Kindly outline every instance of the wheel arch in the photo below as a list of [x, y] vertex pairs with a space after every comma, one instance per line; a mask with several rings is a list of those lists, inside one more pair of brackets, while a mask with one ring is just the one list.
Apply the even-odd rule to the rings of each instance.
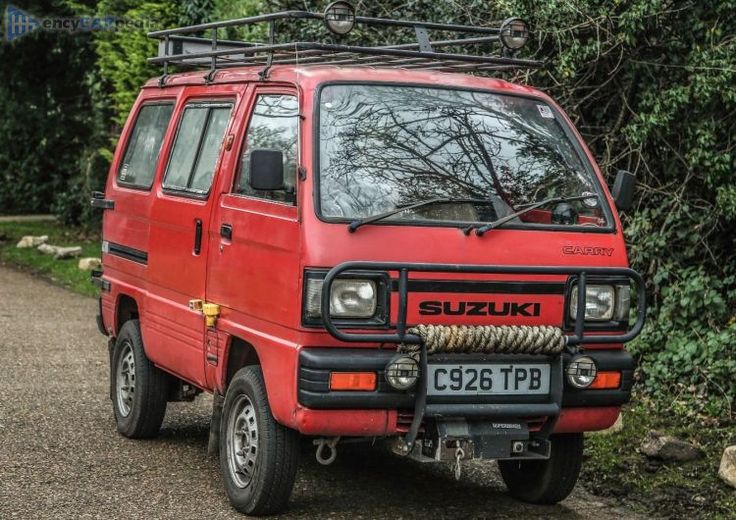
[[248, 366], [261, 366], [268, 399], [273, 414], [279, 423], [293, 428], [297, 427], [294, 421], [294, 413], [298, 405], [296, 399], [296, 374], [298, 351], [298, 345], [270, 335], [255, 334], [252, 330], [241, 326], [235, 326], [229, 319], [218, 320], [219, 331], [229, 336], [220, 355], [214, 387], [218, 394], [225, 395], [235, 373], [242, 368]]
[[236, 336], [232, 336], [227, 351], [224, 371], [223, 386], [223, 390], [226, 390], [236, 372], [246, 366], [256, 365], [261, 366], [261, 361], [254, 345]]
[[137, 301], [134, 297], [124, 293], [120, 293], [117, 298], [115, 309], [115, 319], [114, 328], [116, 337], [119, 333], [121, 328], [127, 321], [140, 318], [140, 309]]

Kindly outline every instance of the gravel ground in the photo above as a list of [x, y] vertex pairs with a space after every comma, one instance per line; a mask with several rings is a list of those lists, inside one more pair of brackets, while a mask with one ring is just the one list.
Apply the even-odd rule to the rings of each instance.
[[[108, 378], [105, 341], [95, 327], [96, 302], [20, 272], [0, 267], [0, 494], [0, 518], [242, 518], [227, 503], [215, 460], [205, 456], [211, 399], [201, 396], [193, 403], [171, 403], [158, 439], [136, 442], [117, 435], [107, 392]], [[603, 519], [639, 518], [618, 505], [593, 496], [579, 486], [571, 497], [556, 507], [537, 507], [521, 504], [506, 496], [494, 463], [467, 463], [461, 482], [455, 482], [448, 467], [421, 464], [399, 459], [384, 451], [355, 446], [340, 448], [337, 462], [328, 468], [317, 465], [310, 445], [305, 441], [301, 465], [288, 514], [283, 518], [464, 518]]]

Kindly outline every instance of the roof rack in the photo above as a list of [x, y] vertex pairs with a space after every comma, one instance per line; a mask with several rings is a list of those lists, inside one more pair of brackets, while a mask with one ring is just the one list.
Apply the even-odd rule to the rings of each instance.
[[[473, 73], [521, 68], [535, 68], [543, 65], [540, 61], [517, 58], [518, 50], [526, 43], [529, 33], [526, 23], [517, 17], [487, 26], [476, 26], [356, 16], [353, 7], [346, 1], [339, 0], [330, 4], [324, 13], [294, 10], [151, 32], [148, 36], [159, 40], [158, 56], [149, 58], [149, 62], [163, 65], [162, 85], [167, 75], [169, 65], [190, 68], [210, 68], [205, 80], [211, 81], [218, 69], [240, 66], [259, 65], [263, 67], [260, 76], [265, 80], [271, 67], [278, 64], [363, 66], [434, 70], [448, 72], [468, 72]], [[416, 41], [378, 46], [360, 46], [337, 43], [302, 41], [277, 42], [276, 26], [280, 21], [322, 21], [338, 39], [348, 33], [357, 24], [369, 27], [414, 29]], [[218, 39], [218, 29], [237, 27], [251, 27], [258, 24], [268, 24], [268, 42], [250, 42]], [[501, 52], [496, 56], [467, 52], [462, 50], [482, 44], [499, 44]], [[429, 30], [445, 33], [450, 38], [430, 41]], [[436, 49], [459, 48], [456, 52], [440, 52]], [[206, 34], [209, 30], [210, 38], [191, 35]]]

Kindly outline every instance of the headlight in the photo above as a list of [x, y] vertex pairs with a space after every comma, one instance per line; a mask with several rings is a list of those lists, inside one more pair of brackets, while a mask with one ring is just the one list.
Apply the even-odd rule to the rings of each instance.
[[[377, 289], [375, 280], [363, 279], [338, 279], [333, 280], [330, 297], [330, 315], [339, 318], [369, 318], [375, 315], [377, 304]], [[321, 314], [321, 299], [323, 283], [323, 279], [308, 278], [306, 293], [306, 313], [309, 318], [319, 318]]]
[[[586, 284], [585, 307], [585, 321], [610, 321], [613, 317], [615, 302], [615, 291], [613, 286], [605, 285], [596, 285]], [[572, 288], [569, 313], [572, 319], [575, 319], [578, 302], [578, 287], [576, 283]]]
[[[586, 284], [585, 321], [598, 321], [625, 320], [628, 316], [630, 304], [630, 287], [626, 285], [617, 286], [607, 285]], [[578, 300], [578, 292], [576, 283], [572, 288], [569, 309], [570, 319], [574, 320], [576, 316]]]

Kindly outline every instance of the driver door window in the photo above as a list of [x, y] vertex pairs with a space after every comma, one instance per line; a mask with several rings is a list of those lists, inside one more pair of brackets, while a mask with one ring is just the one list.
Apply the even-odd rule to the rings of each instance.
[[[252, 115], [246, 135], [243, 151], [240, 162], [240, 174], [234, 191], [238, 194], [293, 204], [296, 200], [295, 193], [298, 162], [297, 155], [298, 133], [298, 103], [295, 96], [286, 94], [261, 94], [257, 96]], [[255, 191], [249, 185], [250, 155], [253, 149], [265, 149], [278, 150], [283, 153], [284, 165], [284, 183], [285, 189], [266, 192]]]

